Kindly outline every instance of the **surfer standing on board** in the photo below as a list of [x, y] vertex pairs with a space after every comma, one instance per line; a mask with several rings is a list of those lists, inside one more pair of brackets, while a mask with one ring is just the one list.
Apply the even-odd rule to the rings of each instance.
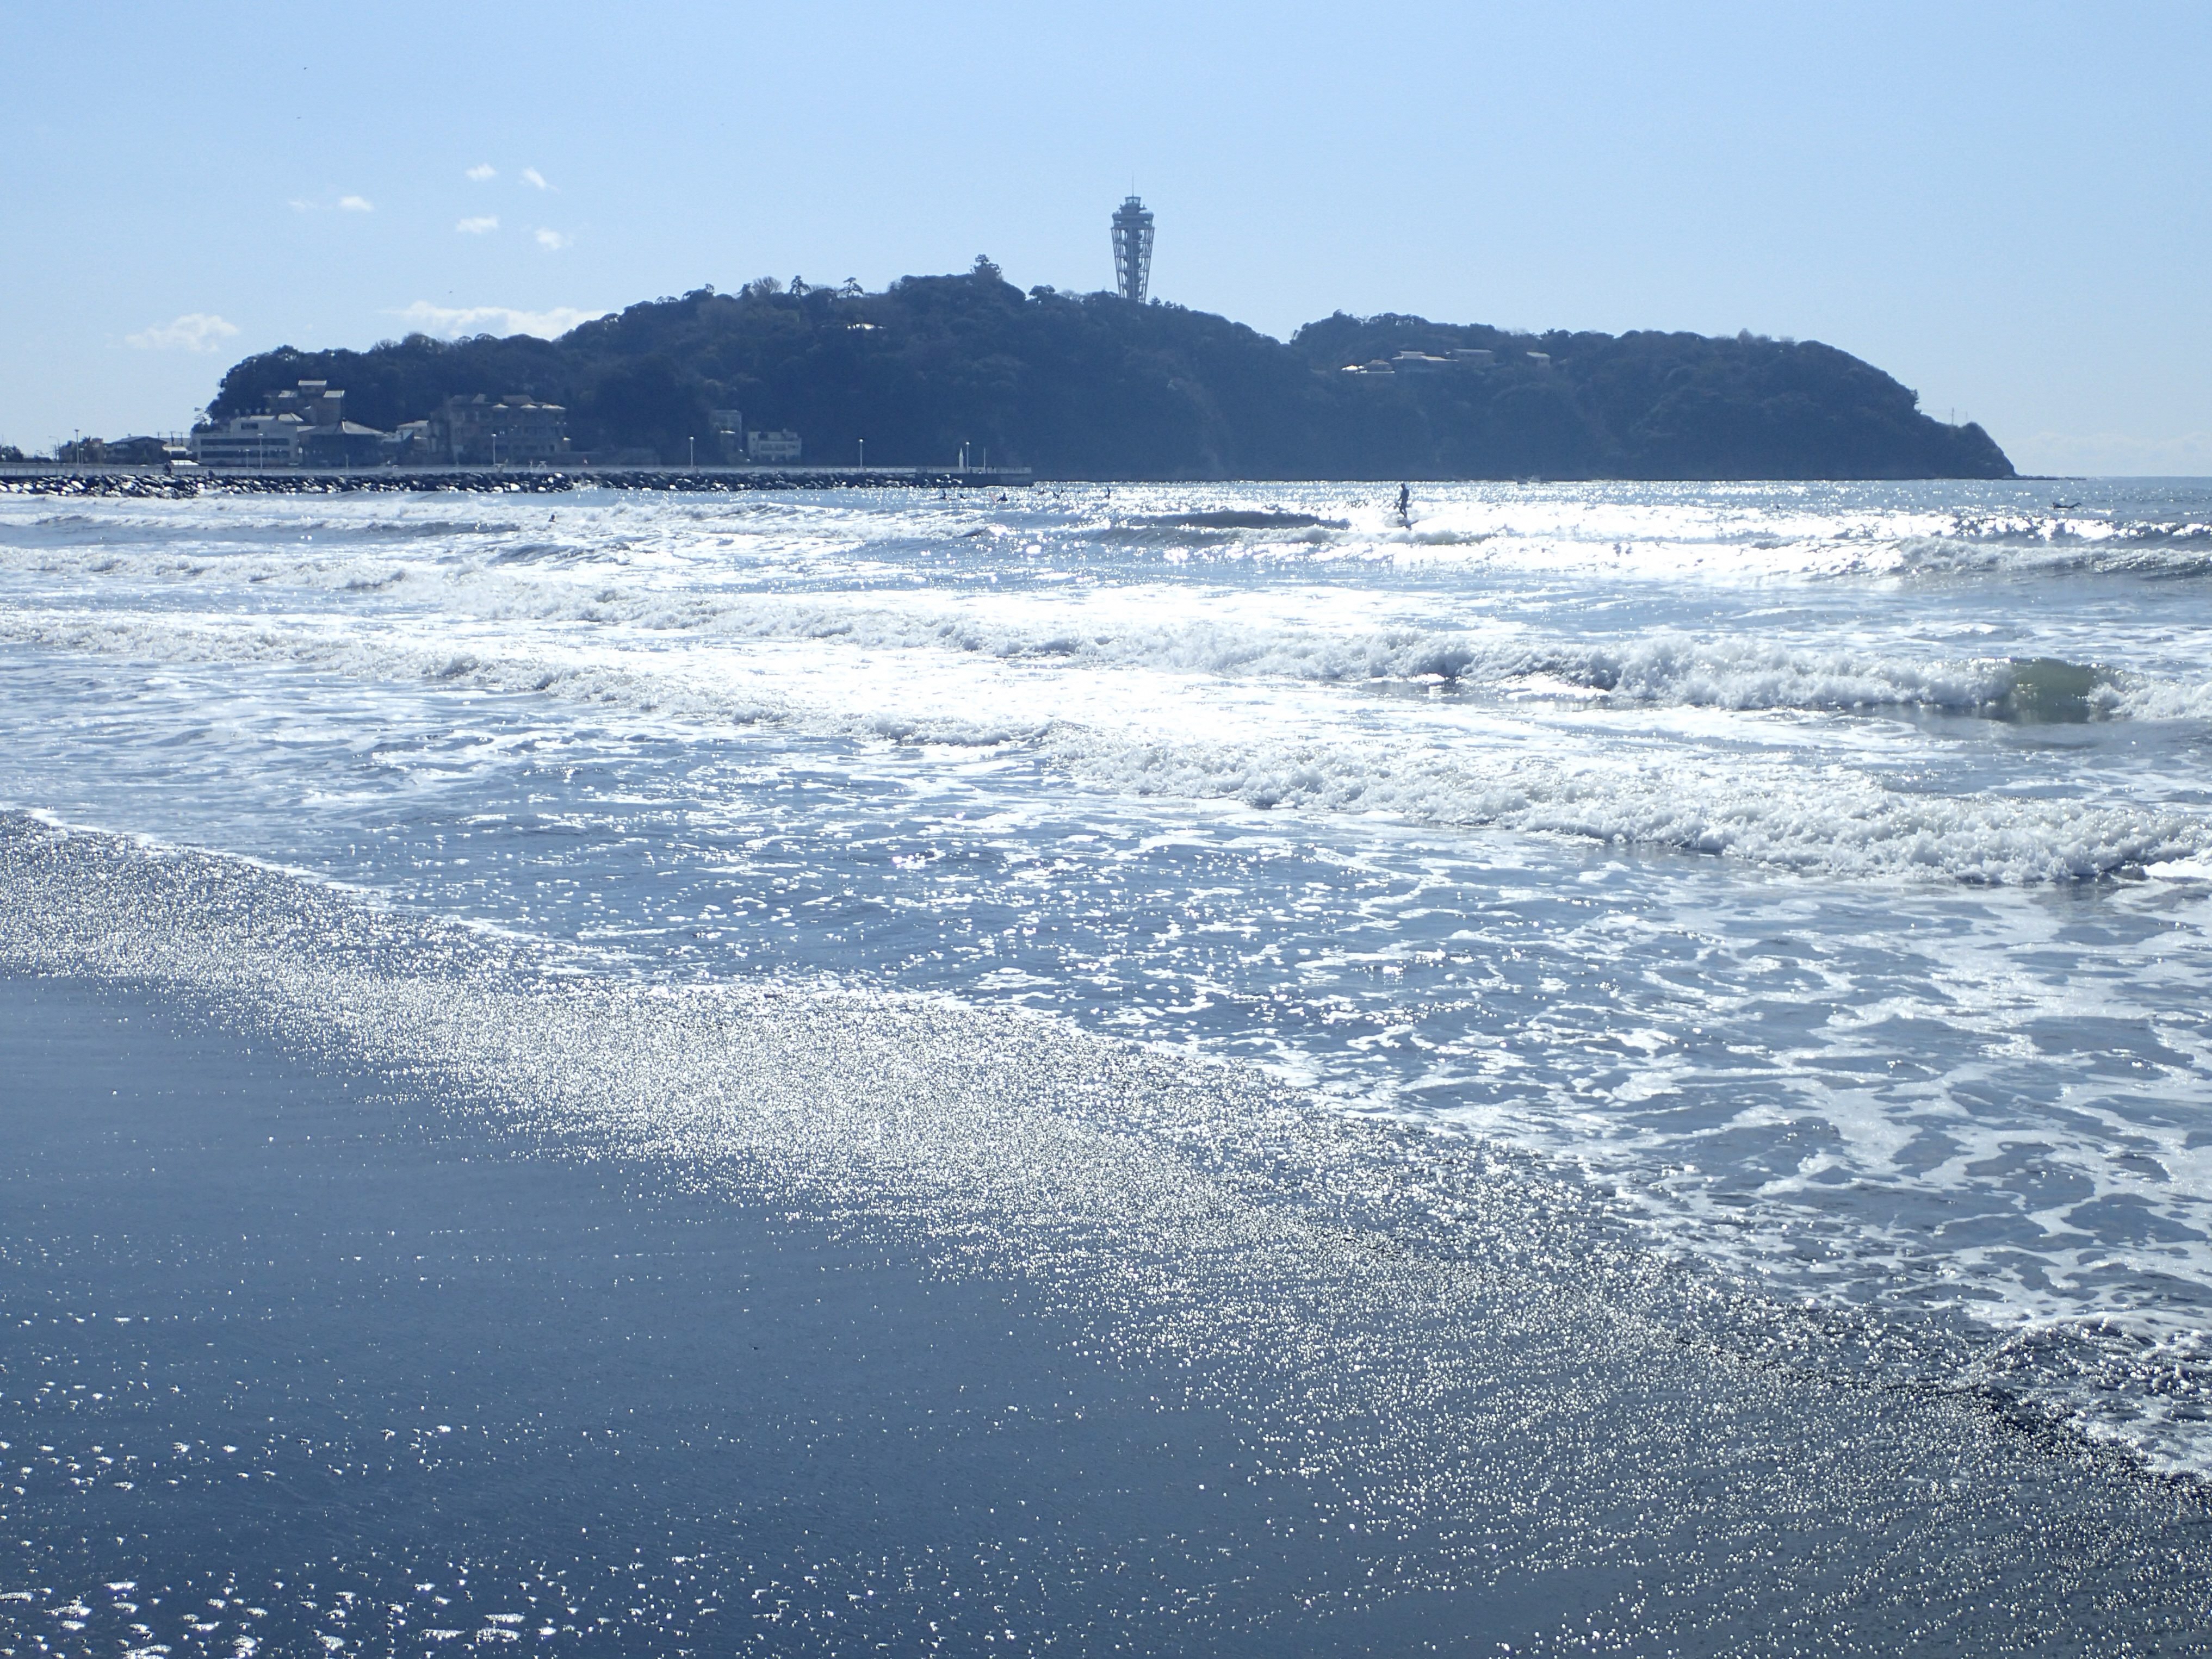
[[1410, 527], [1409, 507], [1410, 503], [1410, 493], [1408, 485], [1401, 483], [1397, 501], [1396, 511], [1403, 526]]

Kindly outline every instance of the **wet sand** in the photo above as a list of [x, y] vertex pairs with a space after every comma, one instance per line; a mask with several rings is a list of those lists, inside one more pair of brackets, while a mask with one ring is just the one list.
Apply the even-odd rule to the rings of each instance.
[[[477, 1639], [584, 1653], [2107, 1653], [2212, 1650], [2212, 1532], [2202, 1499], [2064, 1439], [2023, 1431], [1984, 1402], [1868, 1386], [1700, 1340], [1611, 1291], [1620, 1273], [1499, 1170], [1352, 1128], [1334, 1163], [1329, 1119], [1217, 1073], [1016, 1019], [838, 999], [676, 997], [502, 986], [467, 962], [448, 979], [393, 957], [392, 928], [338, 960], [346, 902], [275, 878], [31, 839], [0, 871], [0, 1431], [11, 1471], [0, 1508], [0, 1650], [108, 1654], [160, 1642], [174, 1652], [424, 1652]], [[1448, 1199], [1457, 1221], [1425, 1233], [1391, 1218]]]

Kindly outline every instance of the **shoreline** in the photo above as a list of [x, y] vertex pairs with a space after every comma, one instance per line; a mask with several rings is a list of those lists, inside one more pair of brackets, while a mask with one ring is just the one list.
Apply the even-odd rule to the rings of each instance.
[[[823, 1615], [960, 1559], [881, 1630], [902, 1642], [978, 1595], [1020, 1610], [1021, 1650], [1269, 1651], [1547, 1651], [1597, 1635], [1626, 1652], [1999, 1652], [2204, 1651], [2212, 1575], [2203, 1495], [2135, 1474], [2076, 1443], [2022, 1432], [1975, 1401], [1879, 1388], [1721, 1349], [1609, 1291], [1602, 1245], [1504, 1169], [1407, 1167], [1388, 1132], [1330, 1123], [1268, 1093], [1041, 1022], [795, 995], [677, 995], [533, 982], [495, 951], [269, 874], [18, 825], [0, 839], [0, 999], [18, 1146], [7, 1205], [29, 1265], [0, 1307], [41, 1332], [40, 1375], [88, 1377], [89, 1344], [138, 1328], [70, 1323], [106, 1285], [173, 1298], [179, 1346], [141, 1372], [254, 1358], [279, 1439], [336, 1440], [312, 1415], [336, 1399], [363, 1426], [425, 1416], [416, 1377], [505, 1365], [546, 1422], [510, 1424], [457, 1487], [393, 1459], [367, 1520], [459, 1504], [487, 1550], [575, 1551], [619, 1449], [637, 1498], [625, 1548], [678, 1514], [767, 1559], [814, 1551]], [[76, 1583], [156, 1574], [216, 1514], [159, 1485], [137, 1498], [144, 1565], [109, 1571], [88, 1528]], [[318, 1239], [373, 1237], [442, 1234], [468, 1317], [410, 1285], [398, 1246], [337, 1251]], [[255, 1194], [323, 1193], [259, 1222], [290, 1243], [214, 1271]], [[1410, 1195], [1449, 1198], [1454, 1254], [1369, 1222]], [[584, 1431], [659, 1407], [671, 1413], [582, 1474]], [[799, 1314], [760, 1336], [726, 1305], [747, 1285]], [[267, 1317], [223, 1317], [212, 1361], [205, 1345], [216, 1291]], [[1299, 1182], [1375, 1185], [1334, 1206], [1300, 1200]], [[277, 1386], [315, 1356], [347, 1389]], [[368, 1487], [304, 1487], [319, 1515]], [[142, 1178], [117, 1153], [169, 1135]], [[606, 1610], [624, 1651], [665, 1651]], [[946, 1504], [945, 1481], [998, 1482], [990, 1494]], [[68, 1030], [91, 1034], [43, 1063], [33, 1050]], [[106, 1241], [159, 1237], [149, 1266]], [[148, 1443], [199, 1443], [167, 1419]], [[14, 1365], [8, 1414], [30, 1402]], [[980, 1418], [963, 1388], [1000, 1395]], [[340, 1363], [361, 1328], [378, 1343]]]

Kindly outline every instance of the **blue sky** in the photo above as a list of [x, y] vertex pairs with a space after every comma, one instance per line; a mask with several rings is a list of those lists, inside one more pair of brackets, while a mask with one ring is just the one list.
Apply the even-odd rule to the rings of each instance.
[[1107, 215], [1133, 183], [1159, 216], [1154, 291], [1280, 335], [1336, 308], [1535, 327], [1753, 331], [1831, 342], [1898, 374], [1935, 414], [1980, 419], [2025, 470], [2212, 474], [2212, 149], [2204, 131], [2212, 9], [2199, 4], [1527, 5], [430, 5], [391, 0], [374, 7], [15, 8], [1, 118], [1, 442], [183, 428], [236, 357], [279, 344], [362, 346], [408, 331], [541, 329], [636, 300], [769, 274], [879, 286], [902, 274], [962, 269], [985, 252], [1018, 283], [1095, 289], [1110, 282]]

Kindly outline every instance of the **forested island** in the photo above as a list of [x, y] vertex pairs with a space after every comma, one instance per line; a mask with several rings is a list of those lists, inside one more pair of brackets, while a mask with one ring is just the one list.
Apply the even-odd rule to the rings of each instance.
[[963, 275], [904, 277], [880, 294], [763, 279], [729, 295], [709, 289], [635, 305], [550, 340], [523, 335], [443, 342], [418, 334], [361, 351], [277, 349], [243, 360], [225, 374], [210, 416], [254, 413], [270, 395], [311, 376], [345, 388], [348, 418], [386, 429], [428, 416], [450, 396], [521, 394], [565, 407], [570, 445], [599, 460], [708, 460], [716, 431], [740, 410], [744, 426], [795, 428], [817, 465], [865, 459], [877, 465], [948, 465], [962, 450], [1046, 477], [1098, 479], [1793, 478], [2008, 477], [2013, 465], [1978, 425], [1949, 426], [1920, 412], [1915, 393], [1870, 364], [1820, 343], [1650, 331], [1525, 333], [1397, 315], [1328, 317], [1281, 342], [1224, 318], [1168, 303], [1014, 287], [986, 259]]

